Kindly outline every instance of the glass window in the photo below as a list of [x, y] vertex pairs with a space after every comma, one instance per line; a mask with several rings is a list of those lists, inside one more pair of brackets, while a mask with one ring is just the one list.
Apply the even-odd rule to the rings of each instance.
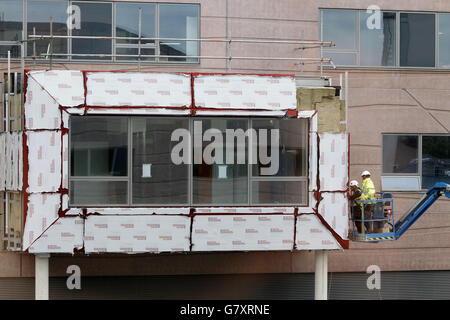
[[369, 29], [367, 25], [367, 20], [374, 14], [364, 11], [360, 11], [360, 64], [363, 66], [394, 66], [396, 62], [396, 49], [395, 51], [396, 43], [396, 14], [391, 12], [381, 12], [380, 29], [374, 28]]
[[408, 13], [400, 13], [400, 66], [423, 67], [435, 67], [435, 14]]
[[252, 185], [252, 204], [261, 205], [268, 204], [266, 205], [300, 204], [306, 204], [307, 200], [306, 197], [307, 193], [305, 191], [307, 187], [307, 181], [254, 181]]
[[183, 129], [187, 132], [189, 129], [189, 120], [177, 118], [166, 119], [160, 118], [139, 118], [132, 121], [133, 135], [133, 147], [132, 151], [133, 171], [132, 183], [133, 193], [133, 204], [188, 204], [189, 200], [188, 190], [189, 172], [189, 163], [181, 163], [177, 164], [172, 161], [172, 151], [179, 141], [172, 141], [172, 132], [178, 129]]
[[334, 49], [357, 50], [356, 40], [357, 12], [356, 10], [323, 10], [323, 41], [327, 42], [330, 41], [334, 43], [335, 45]]
[[8, 58], [8, 51], [10, 51], [10, 57], [13, 58], [20, 58], [21, 52], [20, 46], [14, 45], [0, 45], [0, 58]]
[[[450, 136], [428, 135], [383, 135], [383, 174], [388, 175], [394, 173], [399, 175], [399, 180], [395, 180], [396, 185], [403, 185], [402, 190], [413, 189], [411, 182], [407, 185], [402, 184], [402, 181], [406, 181], [407, 176], [414, 176], [421, 180], [421, 189], [428, 189], [437, 182], [441, 182], [450, 183]], [[420, 189], [420, 183], [417, 183], [417, 189]], [[422, 147], [419, 153], [419, 146]]]
[[356, 29], [357, 25], [358, 11], [354, 10], [323, 10], [322, 15], [322, 40], [326, 42], [332, 41], [335, 45], [335, 47], [329, 49], [325, 48], [323, 50], [323, 56], [332, 59], [335, 65], [357, 65], [357, 38]]
[[128, 118], [80, 117], [72, 116], [70, 122], [70, 142], [71, 148], [70, 171], [70, 203], [78, 205], [128, 205]]
[[[274, 173], [270, 176], [307, 176], [307, 119], [277, 119], [254, 119], [251, 126], [256, 130], [258, 138], [257, 153], [258, 151], [258, 159], [257, 164], [253, 164], [252, 176], [264, 176], [261, 172], [262, 167], [268, 169], [272, 167]], [[269, 159], [268, 164], [261, 163], [267, 155]], [[278, 130], [279, 134], [275, 137], [274, 130]], [[273, 150], [277, 154], [271, 154]], [[266, 149], [261, 151], [261, 147]], [[276, 145], [272, 145], [274, 141]]]
[[22, 11], [23, 7], [22, 1], [14, 0], [2, 0], [0, 7], [0, 41], [16, 41], [22, 39], [22, 25], [23, 15]]
[[[72, 35], [77, 36], [112, 36], [112, 3], [86, 2], [73, 2], [73, 5], [77, 5], [80, 9], [81, 17], [81, 28], [72, 30]], [[112, 52], [112, 40], [86, 39], [72, 39], [72, 53], [77, 54], [99, 54], [98, 56], [73, 56], [72, 59], [94, 59], [111, 60], [111, 57], [101, 57], [100, 54], [111, 54]]]
[[81, 177], [79, 176], [127, 176], [128, 122], [126, 118], [119, 118], [111, 117], [107, 118], [85, 117], [71, 117], [71, 176]]
[[[155, 38], [156, 36], [155, 30], [156, 26], [156, 5], [143, 3], [139, 4], [127, 3], [116, 3], [116, 37], [133, 37], [138, 38], [139, 34], [139, 8], [141, 8], [141, 37], [146, 38]], [[138, 41], [129, 39], [118, 39], [116, 42], [116, 54], [135, 55], [139, 55], [138, 45]], [[155, 40], [141, 40], [141, 50], [140, 54], [145, 55], [155, 55]], [[137, 60], [139, 57], [117, 57], [118, 60]], [[141, 58], [141, 60], [145, 60], [154, 61], [154, 58], [149, 57], [147, 58]]]
[[82, 205], [80, 206], [89, 205], [93, 206], [112, 205], [127, 205], [128, 185], [128, 181], [103, 181], [95, 180], [91, 181], [87, 180], [72, 180], [70, 183], [70, 203], [74, 205]]
[[[227, 204], [248, 204], [248, 158], [246, 152], [248, 139], [244, 136], [247, 130], [248, 124], [248, 119], [218, 119], [205, 119], [199, 120], [195, 119], [194, 124], [194, 141], [193, 190], [193, 203], [196, 204], [222, 205]], [[227, 154], [231, 154], [231, 149], [234, 157], [227, 159]]]
[[408, 173], [412, 174], [414, 173], [418, 174], [418, 136], [406, 135], [383, 135], [383, 173], [389, 174]]
[[252, 195], [251, 204], [306, 204], [307, 170], [307, 165], [308, 157], [307, 150], [308, 146], [307, 139], [307, 134], [308, 123], [306, 119], [276, 119], [252, 119], [252, 128], [256, 131], [257, 140], [257, 146], [256, 151], [258, 155], [256, 163], [252, 165]]
[[70, 122], [70, 192], [72, 205], [125, 205], [150, 206], [173, 205], [183, 206], [190, 205], [220, 206], [225, 205], [303, 205], [307, 203], [307, 137], [308, 121], [304, 119], [193, 118], [179, 117], [88, 117], [72, 116]]
[[422, 136], [422, 188], [426, 189], [432, 186], [437, 182], [441, 182], [450, 183], [450, 136]]
[[[27, 30], [28, 36], [33, 35], [34, 30], [36, 35], [50, 35], [50, 16], [54, 17], [52, 25], [53, 31], [53, 35], [67, 36], [67, 12], [68, 2], [40, 1], [29, 0], [27, 6]], [[52, 51], [54, 54], [59, 53], [67, 53], [68, 39], [59, 39], [57, 38], [52, 40]], [[36, 55], [37, 57], [41, 54], [50, 53], [50, 41], [47, 39], [35, 41]], [[30, 56], [34, 54], [34, 49], [33, 42], [29, 41], [27, 48], [27, 55]], [[61, 58], [66, 58], [68, 57], [55, 55], [54, 57]]]
[[[197, 39], [199, 34], [198, 26], [199, 16], [199, 5], [160, 4], [159, 9], [159, 38], [174, 38]], [[198, 56], [198, 42], [194, 41], [164, 40], [160, 40], [160, 55], [181, 56]], [[160, 61], [180, 61], [195, 62], [199, 59], [191, 59], [170, 57], [168, 58], [160, 58]]]
[[438, 36], [439, 42], [439, 67], [446, 68], [450, 68], [450, 14], [439, 14], [439, 29], [438, 33], [439, 37]]

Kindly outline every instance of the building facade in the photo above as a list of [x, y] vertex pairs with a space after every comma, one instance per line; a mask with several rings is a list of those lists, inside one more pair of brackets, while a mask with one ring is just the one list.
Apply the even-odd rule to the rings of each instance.
[[[25, 69], [63, 69], [113, 71], [138, 71], [273, 74], [293, 74], [303, 78], [329, 76], [334, 84], [340, 84], [342, 75], [348, 71], [348, 129], [350, 136], [350, 178], [360, 180], [360, 172], [370, 170], [377, 190], [393, 192], [395, 199], [395, 213], [399, 217], [419, 199], [427, 188], [437, 181], [450, 182], [450, 135], [449, 82], [450, 5], [443, 2], [399, 1], [377, 1], [375, 8], [371, 1], [239, 1], [231, 0], [158, 2], [128, 1], [103, 2], [97, 1], [8, 1], [2, 0], [0, 29], [0, 53], [2, 70], [7, 71], [7, 50], [11, 52], [12, 72], [21, 72], [21, 49], [15, 41], [41, 34], [67, 35], [73, 39], [60, 38], [28, 41], [25, 49]], [[286, 274], [309, 273], [313, 271], [314, 252], [246, 252], [145, 255], [141, 256], [55, 256], [50, 259], [50, 276], [65, 277], [68, 265], [79, 265], [84, 276], [215, 275], [226, 274]], [[342, 273], [363, 272], [371, 265], [378, 265], [382, 272], [424, 271], [418, 274], [424, 277], [431, 274], [425, 271], [445, 271], [450, 267], [450, 233], [449, 200], [441, 199], [399, 240], [368, 244], [351, 242], [349, 250], [329, 253], [329, 271]], [[22, 280], [34, 276], [34, 258], [31, 254], [0, 251], [0, 277]], [[303, 49], [302, 45], [289, 43], [235, 42], [169, 40], [163, 38], [196, 39], [251, 39], [277, 41], [321, 40], [334, 42], [336, 46], [329, 48]], [[333, 58], [335, 69], [329, 64], [295, 60], [241, 59], [237, 57], [314, 58]], [[139, 44], [136, 40], [122, 39], [108, 40], [80, 39], [75, 36], [106, 36], [127, 37], [139, 34], [148, 39]], [[10, 123], [1, 126], [12, 128], [17, 125], [10, 109]], [[82, 14], [78, 22], [76, 6], [81, 9]], [[8, 199], [8, 205], [13, 206], [18, 199]], [[140, 7], [142, 24], [138, 24]], [[218, 58], [231, 56], [235, 59]]]

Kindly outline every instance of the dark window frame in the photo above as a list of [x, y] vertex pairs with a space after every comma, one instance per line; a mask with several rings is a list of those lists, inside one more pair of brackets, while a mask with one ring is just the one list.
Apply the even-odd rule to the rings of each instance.
[[[160, 207], [164, 206], [179, 207], [209, 207], [214, 206], [235, 207], [239, 206], [244, 207], [252, 206], [253, 207], [279, 207], [292, 206], [307, 207], [309, 203], [309, 144], [308, 131], [309, 125], [306, 119], [297, 119], [306, 123], [302, 129], [304, 136], [304, 141], [305, 145], [300, 146], [305, 150], [304, 176], [254, 176], [252, 173], [252, 164], [247, 163], [247, 203], [210, 203], [202, 204], [193, 202], [193, 160], [188, 166], [188, 202], [181, 204], [132, 204], [132, 189], [133, 161], [132, 157], [133, 147], [133, 141], [132, 136], [133, 130], [132, 123], [133, 119], [159, 118], [172, 119], [170, 118], [189, 119], [189, 131], [193, 140], [193, 120], [212, 119], [216, 117], [191, 117], [151, 116], [145, 117], [126, 115], [118, 117], [127, 119], [128, 127], [128, 155], [127, 176], [111, 177], [106, 176], [96, 177], [71, 176], [71, 155], [72, 151], [71, 146], [71, 130], [69, 129], [69, 178], [69, 195], [72, 181], [127, 181], [128, 185], [127, 204], [106, 204], [102, 203], [94, 204], [70, 203], [69, 207], [128, 207], [132, 208], [139, 207]], [[257, 181], [266, 182], [303, 182], [303, 187], [300, 202], [290, 203], [254, 203], [252, 197], [252, 183]], [[224, 118], [220, 117], [219, 119], [241, 119], [246, 120], [248, 124], [248, 128], [253, 128], [252, 123], [252, 119], [268, 119], [264, 117], [228, 117]], [[117, 116], [85, 116], [91, 118], [109, 118]], [[69, 118], [69, 128], [72, 117], [85, 117], [83, 116], [71, 115]], [[251, 144], [247, 144], [246, 152], [247, 154]], [[193, 157], [193, 149], [191, 149], [191, 157]], [[194, 142], [191, 140], [191, 148]]]

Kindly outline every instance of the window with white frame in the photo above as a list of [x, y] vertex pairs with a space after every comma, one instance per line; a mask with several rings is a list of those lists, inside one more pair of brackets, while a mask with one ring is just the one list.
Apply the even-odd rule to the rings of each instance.
[[450, 13], [383, 11], [378, 12], [364, 10], [322, 9], [320, 13], [321, 15], [320, 33], [322, 41], [331, 41], [335, 43], [335, 47], [322, 49], [323, 57], [332, 58], [335, 65], [346, 66], [379, 67], [440, 68], [450, 68]]
[[430, 188], [437, 182], [441, 182], [450, 183], [450, 135], [407, 134], [383, 134], [383, 159], [382, 172], [383, 190], [422, 190]]
[[307, 129], [307, 119], [247, 118], [123, 117], [90, 117], [70, 116], [70, 203], [75, 206], [173, 206], [282, 205], [307, 205], [307, 167], [308, 160]]

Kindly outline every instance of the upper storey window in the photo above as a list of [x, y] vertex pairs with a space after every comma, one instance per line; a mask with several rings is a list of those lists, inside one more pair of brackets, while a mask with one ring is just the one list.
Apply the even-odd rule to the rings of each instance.
[[[20, 42], [23, 33], [27, 39], [25, 50], [26, 57], [48, 59], [50, 54], [53, 59], [78, 61], [82, 60], [133, 61], [169, 63], [199, 63], [199, 26], [200, 6], [196, 4], [177, 4], [142, 2], [71, 1], [63, 0], [1, 0], [0, 11], [0, 58], [6, 58], [9, 50], [12, 58], [21, 58]], [[34, 35], [57, 36], [51, 40], [47, 38], [31, 41]]]
[[353, 10], [323, 9], [321, 15], [320, 33], [322, 41], [332, 41], [337, 46], [330, 48], [323, 49], [322, 55], [333, 59], [334, 64], [340, 66], [388, 67], [427, 68], [450, 68], [450, 14], [444, 13], [427, 13], [405, 12]]

